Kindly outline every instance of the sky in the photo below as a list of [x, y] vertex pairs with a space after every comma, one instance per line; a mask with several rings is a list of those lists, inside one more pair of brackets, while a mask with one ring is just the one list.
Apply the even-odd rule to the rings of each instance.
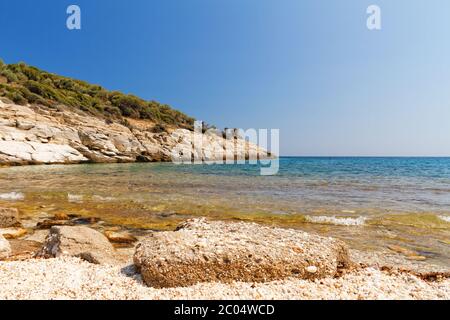
[[[0, 1], [0, 57], [7, 63], [25, 62], [51, 72], [99, 84], [108, 89], [131, 93], [146, 99], [159, 101], [221, 128], [230, 127], [280, 130], [280, 154], [286, 155], [347, 156], [450, 156], [450, 2], [446, 0], [369, 0], [281, 0], [40, 0]], [[70, 30], [66, 28], [67, 6], [75, 4], [81, 8], [81, 30]], [[369, 30], [366, 25], [368, 5], [377, 4], [381, 10], [381, 30]]]

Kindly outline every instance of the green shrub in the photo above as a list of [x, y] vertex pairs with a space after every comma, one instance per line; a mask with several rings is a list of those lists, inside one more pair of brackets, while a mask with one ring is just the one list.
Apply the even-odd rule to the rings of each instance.
[[[0, 61], [0, 74], [6, 78], [8, 83], [0, 84], [0, 96], [9, 97], [15, 102], [22, 104], [26, 102], [40, 104], [51, 107], [58, 105], [62, 105], [108, 119], [115, 119], [120, 120], [124, 117], [150, 120], [159, 125], [157, 130], [166, 130], [167, 125], [183, 127], [189, 129], [193, 128], [194, 119], [166, 105], [161, 104], [156, 101], [146, 101], [133, 95], [128, 95], [115, 91], [108, 91], [98, 85], [92, 85], [86, 82], [49, 73], [23, 63], [7, 65]], [[125, 124], [130, 124], [123, 119]]]
[[22, 96], [30, 103], [35, 103], [41, 99], [42, 98], [38, 95], [31, 92], [26, 88], [25, 87], [21, 87], [19, 90]]
[[159, 133], [166, 132], [167, 130], [166, 126], [162, 124], [157, 124], [151, 128], [150, 131], [153, 133]]
[[121, 118], [122, 114], [120, 109], [114, 106], [107, 106], [104, 108], [104, 112], [106, 112], [108, 116], [111, 116], [115, 118]]
[[8, 93], [7, 92], [6, 97], [11, 100], [15, 103], [21, 105], [26, 105], [28, 101], [18, 92], [16, 91], [12, 91]]
[[41, 76], [39, 71], [37, 68], [29, 67], [25, 65], [20, 65], [21, 69], [21, 73], [25, 75], [27, 79], [35, 81], [39, 81], [41, 80]]
[[1, 73], [1, 75], [7, 78], [8, 82], [13, 83], [18, 81], [18, 78], [15, 73], [8, 69], [3, 69]]
[[120, 109], [123, 116], [128, 117], [135, 118], [139, 118], [139, 112], [143, 109], [144, 105], [142, 101], [138, 98], [133, 96], [128, 95], [124, 95], [120, 94], [122, 95], [115, 95], [112, 100], [112, 104]]

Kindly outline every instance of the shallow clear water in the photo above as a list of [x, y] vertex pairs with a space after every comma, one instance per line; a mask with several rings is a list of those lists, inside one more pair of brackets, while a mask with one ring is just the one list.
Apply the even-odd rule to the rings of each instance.
[[260, 176], [258, 165], [177, 165], [166, 163], [110, 164], [94, 164], [63, 166], [37, 166], [0, 168], [0, 205], [14, 205], [30, 216], [57, 211], [62, 211], [100, 217], [108, 223], [125, 225], [132, 228], [171, 229], [180, 221], [193, 216], [208, 216], [220, 219], [239, 219], [301, 229], [342, 238], [355, 248], [375, 249], [385, 247], [390, 244], [400, 244], [416, 251], [432, 261], [450, 265], [450, 158], [280, 158], [280, 173], [275, 176]]

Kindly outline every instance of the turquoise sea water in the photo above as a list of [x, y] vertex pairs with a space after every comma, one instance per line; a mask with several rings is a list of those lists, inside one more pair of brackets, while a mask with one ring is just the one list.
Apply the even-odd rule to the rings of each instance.
[[245, 193], [254, 194], [261, 194], [271, 197], [307, 202], [309, 208], [324, 205], [334, 205], [344, 209], [375, 206], [381, 209], [408, 210], [446, 212], [450, 212], [450, 158], [409, 158], [355, 157], [285, 157], [280, 159], [280, 169], [278, 175], [270, 177], [259, 177], [259, 166], [251, 165], [221, 165], [181, 166], [174, 169], [181, 173], [208, 176], [242, 178], [242, 183], [234, 186]]
[[217, 219], [238, 219], [302, 229], [342, 238], [354, 246], [360, 248], [376, 249], [392, 244], [405, 246], [432, 260], [450, 265], [450, 158], [285, 157], [280, 159], [280, 169], [277, 176], [261, 176], [258, 165], [178, 165], [167, 163], [99, 164], [14, 167], [0, 169], [0, 204], [16, 205], [29, 214], [42, 215], [42, 211], [65, 211], [98, 216], [110, 224], [120, 224], [132, 228], [171, 229], [180, 221], [193, 216], [207, 216]]

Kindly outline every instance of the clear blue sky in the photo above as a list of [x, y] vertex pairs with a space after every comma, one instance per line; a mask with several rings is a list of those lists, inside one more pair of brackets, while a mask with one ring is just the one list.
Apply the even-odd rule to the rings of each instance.
[[[280, 128], [281, 153], [285, 155], [450, 155], [450, 2], [446, 0], [369, 0], [281, 0], [57, 0], [16, 0], [0, 2], [0, 57], [8, 63], [23, 61], [49, 71], [100, 84], [109, 89], [114, 89], [167, 103], [197, 118], [221, 127], [262, 128]], [[382, 12], [382, 31], [369, 31], [366, 27], [366, 7], [371, 4], [380, 5]], [[80, 5], [82, 12], [82, 31], [66, 30], [66, 7], [71, 4]]]

